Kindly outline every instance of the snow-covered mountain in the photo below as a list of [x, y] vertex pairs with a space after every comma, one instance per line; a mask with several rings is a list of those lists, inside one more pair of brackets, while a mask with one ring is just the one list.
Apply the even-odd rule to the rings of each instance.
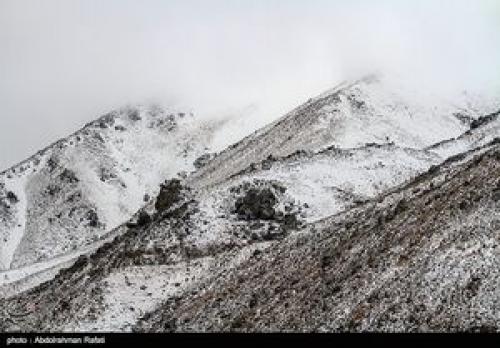
[[[81, 145], [52, 146], [38, 159], [37, 170], [25, 168], [22, 173], [6, 172], [12, 181], [3, 185], [4, 216], [27, 226], [29, 219], [54, 219], [42, 229], [19, 228], [21, 237], [10, 242], [15, 251], [5, 246], [9, 269], [0, 274], [0, 314], [0, 330], [128, 331], [133, 329], [163, 331], [183, 330], [260, 330], [266, 327], [281, 330], [341, 330], [362, 328], [397, 329], [401, 327], [380, 319], [376, 327], [355, 305], [377, 288], [388, 287], [393, 295], [410, 290], [425, 296], [426, 279], [432, 279], [445, 297], [469, 277], [469, 266], [454, 272], [464, 253], [455, 252], [457, 230], [468, 232], [476, 244], [474, 230], [482, 231], [490, 246], [496, 243], [489, 235], [495, 234], [498, 214], [497, 173], [500, 103], [465, 94], [454, 100], [442, 99], [423, 90], [408, 89], [404, 84], [373, 76], [351, 83], [345, 83], [313, 99], [274, 122], [214, 155], [206, 153], [217, 125], [201, 122], [188, 116], [150, 109], [129, 109], [104, 117], [83, 129], [87, 132]], [[78, 219], [64, 219], [75, 206], [66, 200], [76, 192], [82, 192], [78, 206], [83, 206], [82, 214], [93, 208], [97, 216], [78, 215]], [[447, 284], [418, 263], [423, 258], [435, 268], [446, 264]], [[435, 240], [447, 240], [439, 253], [434, 252], [437, 242], [421, 243], [414, 239], [432, 230]], [[313, 301], [310, 307], [294, 296], [279, 297], [291, 288]], [[318, 323], [305, 323], [300, 313], [312, 310], [318, 312]], [[364, 313], [391, 315], [397, 313], [383, 306], [376, 310], [364, 309]], [[47, 184], [63, 186], [63, 193], [49, 194]], [[314, 265], [331, 251], [323, 272]], [[315, 283], [340, 290], [316, 293]], [[377, 261], [376, 278], [365, 265]], [[419, 284], [412, 289], [398, 271]], [[489, 293], [480, 299], [496, 301], [495, 297]], [[276, 295], [259, 298], [268, 289]], [[27, 212], [23, 222], [16, 209]], [[411, 328], [424, 329], [422, 320]], [[6, 236], [17, 235], [8, 226]], [[466, 308], [456, 300], [457, 311]], [[345, 280], [351, 290], [341, 290]], [[489, 263], [486, 252], [480, 262]], [[304, 282], [293, 280], [296, 272]], [[363, 277], [356, 277], [356, 271], [361, 269]], [[329, 303], [324, 309], [316, 304]]]
[[250, 163], [263, 160], [270, 156], [287, 156], [298, 150], [315, 151], [332, 146], [340, 148], [356, 148], [371, 143], [383, 144], [392, 143], [398, 146], [418, 149], [422, 149], [444, 140], [459, 136], [468, 129], [473, 120], [500, 109], [498, 100], [483, 99], [475, 95], [461, 94], [458, 99], [441, 98], [425, 90], [413, 88], [403, 82], [376, 76], [369, 76], [363, 79], [350, 83], [344, 83], [305, 103], [281, 118], [225, 150], [205, 168], [190, 177], [190, 183], [196, 186], [207, 185], [218, 182], [243, 169]]
[[159, 184], [167, 178], [175, 176], [179, 172], [192, 170], [194, 160], [205, 151], [212, 132], [211, 126], [194, 119], [192, 114], [169, 111], [156, 107], [129, 107], [107, 114], [68, 137], [48, 147], [27, 160], [0, 174], [0, 269], [17, 268], [56, 257], [74, 251], [103, 237], [114, 228], [129, 220], [133, 214], [158, 192]]

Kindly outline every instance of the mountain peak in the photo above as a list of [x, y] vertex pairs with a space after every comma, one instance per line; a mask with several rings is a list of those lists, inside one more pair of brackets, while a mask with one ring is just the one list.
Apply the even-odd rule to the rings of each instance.
[[[0, 237], [4, 241], [0, 248], [0, 268], [7, 269], [49, 259], [91, 243], [103, 237], [115, 227], [124, 222], [143, 205], [145, 196], [153, 196], [163, 180], [180, 172], [193, 169], [193, 161], [204, 152], [211, 133], [195, 121], [193, 114], [165, 109], [155, 106], [140, 106], [129, 106], [112, 111], [87, 124], [71, 135], [52, 144], [28, 159], [0, 174]], [[17, 201], [13, 203], [8, 195], [15, 195]]]

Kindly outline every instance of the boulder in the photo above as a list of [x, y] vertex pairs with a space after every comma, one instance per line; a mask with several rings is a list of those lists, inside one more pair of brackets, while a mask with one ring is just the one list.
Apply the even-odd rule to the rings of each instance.
[[235, 203], [235, 212], [241, 217], [245, 219], [251, 220], [255, 219], [268, 220], [274, 219], [276, 212], [275, 207], [278, 202], [278, 199], [271, 189], [267, 188], [257, 189], [259, 188], [251, 188], [243, 196], [238, 198]]

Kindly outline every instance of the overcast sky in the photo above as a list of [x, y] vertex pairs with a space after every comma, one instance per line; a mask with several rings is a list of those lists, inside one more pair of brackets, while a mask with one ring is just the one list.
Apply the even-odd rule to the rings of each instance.
[[234, 115], [251, 110], [254, 125], [262, 125], [342, 80], [374, 71], [396, 72], [428, 79], [433, 85], [450, 89], [482, 88], [500, 81], [500, 2], [496, 0], [363, 1], [341, 0], [234, 0], [230, 1], [148, 0], [0, 0], [0, 170], [22, 160], [46, 145], [74, 131], [85, 123], [110, 110], [125, 104], [154, 102], [190, 108], [203, 117]]

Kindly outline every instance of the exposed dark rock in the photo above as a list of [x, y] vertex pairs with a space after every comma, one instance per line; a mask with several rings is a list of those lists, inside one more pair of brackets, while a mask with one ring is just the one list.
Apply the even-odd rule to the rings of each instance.
[[11, 204], [15, 204], [15, 203], [19, 202], [19, 200], [17, 196], [16, 196], [14, 192], [10, 191], [8, 191], [6, 195], [6, 197]]
[[144, 226], [150, 223], [152, 220], [150, 216], [147, 212], [143, 211], [140, 211], [137, 221], [137, 225], [140, 226]]
[[46, 189], [46, 193], [51, 196], [55, 196], [54, 195], [61, 191], [61, 187], [57, 185], [53, 184], [49, 184]]
[[128, 114], [128, 118], [133, 121], [138, 121], [142, 119], [140, 115], [140, 114], [139, 110], [135, 109], [131, 110], [130, 110]]
[[287, 231], [283, 228], [277, 228], [273, 225], [270, 225], [268, 229], [261, 234], [261, 238], [265, 241], [278, 240], [283, 238], [287, 235]]
[[204, 154], [197, 158], [193, 163], [194, 167], [197, 169], [199, 169], [205, 166], [210, 161], [215, 157], [215, 154], [207, 153], [208, 154]]
[[114, 125], [116, 117], [117, 116], [115, 112], [111, 112], [101, 117], [97, 120], [97, 126], [104, 129], [104, 128], [108, 128]]
[[276, 213], [275, 206], [278, 201], [274, 193], [270, 189], [266, 188], [260, 189], [255, 188], [247, 191], [245, 195], [237, 199], [235, 203], [235, 211], [241, 218], [250, 220], [255, 219], [270, 220], [274, 218]]
[[96, 132], [97, 133], [95, 133], [92, 135], [94, 139], [98, 140], [100, 143], [104, 143], [105, 141], [101, 134], [100, 134]]
[[362, 109], [365, 105], [365, 102], [361, 100], [358, 100], [356, 96], [354, 95], [348, 95], [347, 98], [354, 109], [358, 109], [358, 110]]
[[300, 222], [296, 214], [285, 214], [283, 220], [284, 227], [287, 229], [295, 230], [296, 229], [300, 226]]
[[475, 129], [480, 127], [494, 120], [499, 117], [500, 113], [500, 111], [484, 116], [480, 117], [477, 119], [472, 121], [470, 127], [470, 129]]
[[65, 168], [61, 174], [59, 176], [62, 181], [69, 183], [75, 183], [79, 182], [79, 180], [74, 172], [66, 168]]
[[458, 113], [454, 113], [453, 116], [455, 117], [463, 123], [470, 126], [470, 125], [472, 121], [473, 120], [471, 116], [460, 112], [456, 112]]
[[53, 172], [58, 166], [58, 161], [56, 157], [52, 156], [48, 159], [47, 164], [48, 167], [50, 172]]
[[155, 206], [156, 211], [159, 213], [167, 210], [182, 199], [182, 192], [187, 189], [187, 188], [182, 185], [179, 179], [174, 178], [174, 179], [167, 180], [161, 185], [159, 194], [156, 199]]
[[279, 159], [272, 155], [269, 155], [266, 159], [262, 161], [260, 165], [262, 170], [270, 170], [272, 167], [273, 163], [277, 161]]
[[70, 203], [78, 201], [82, 196], [81, 192], [78, 192], [71, 194], [67, 199], [66, 201]]
[[117, 178], [117, 176], [112, 170], [103, 167], [99, 169], [99, 177], [102, 182], [106, 182]]
[[86, 213], [85, 217], [88, 222], [88, 225], [91, 227], [98, 227], [100, 224], [98, 214], [94, 211], [96, 210], [90, 210]]

